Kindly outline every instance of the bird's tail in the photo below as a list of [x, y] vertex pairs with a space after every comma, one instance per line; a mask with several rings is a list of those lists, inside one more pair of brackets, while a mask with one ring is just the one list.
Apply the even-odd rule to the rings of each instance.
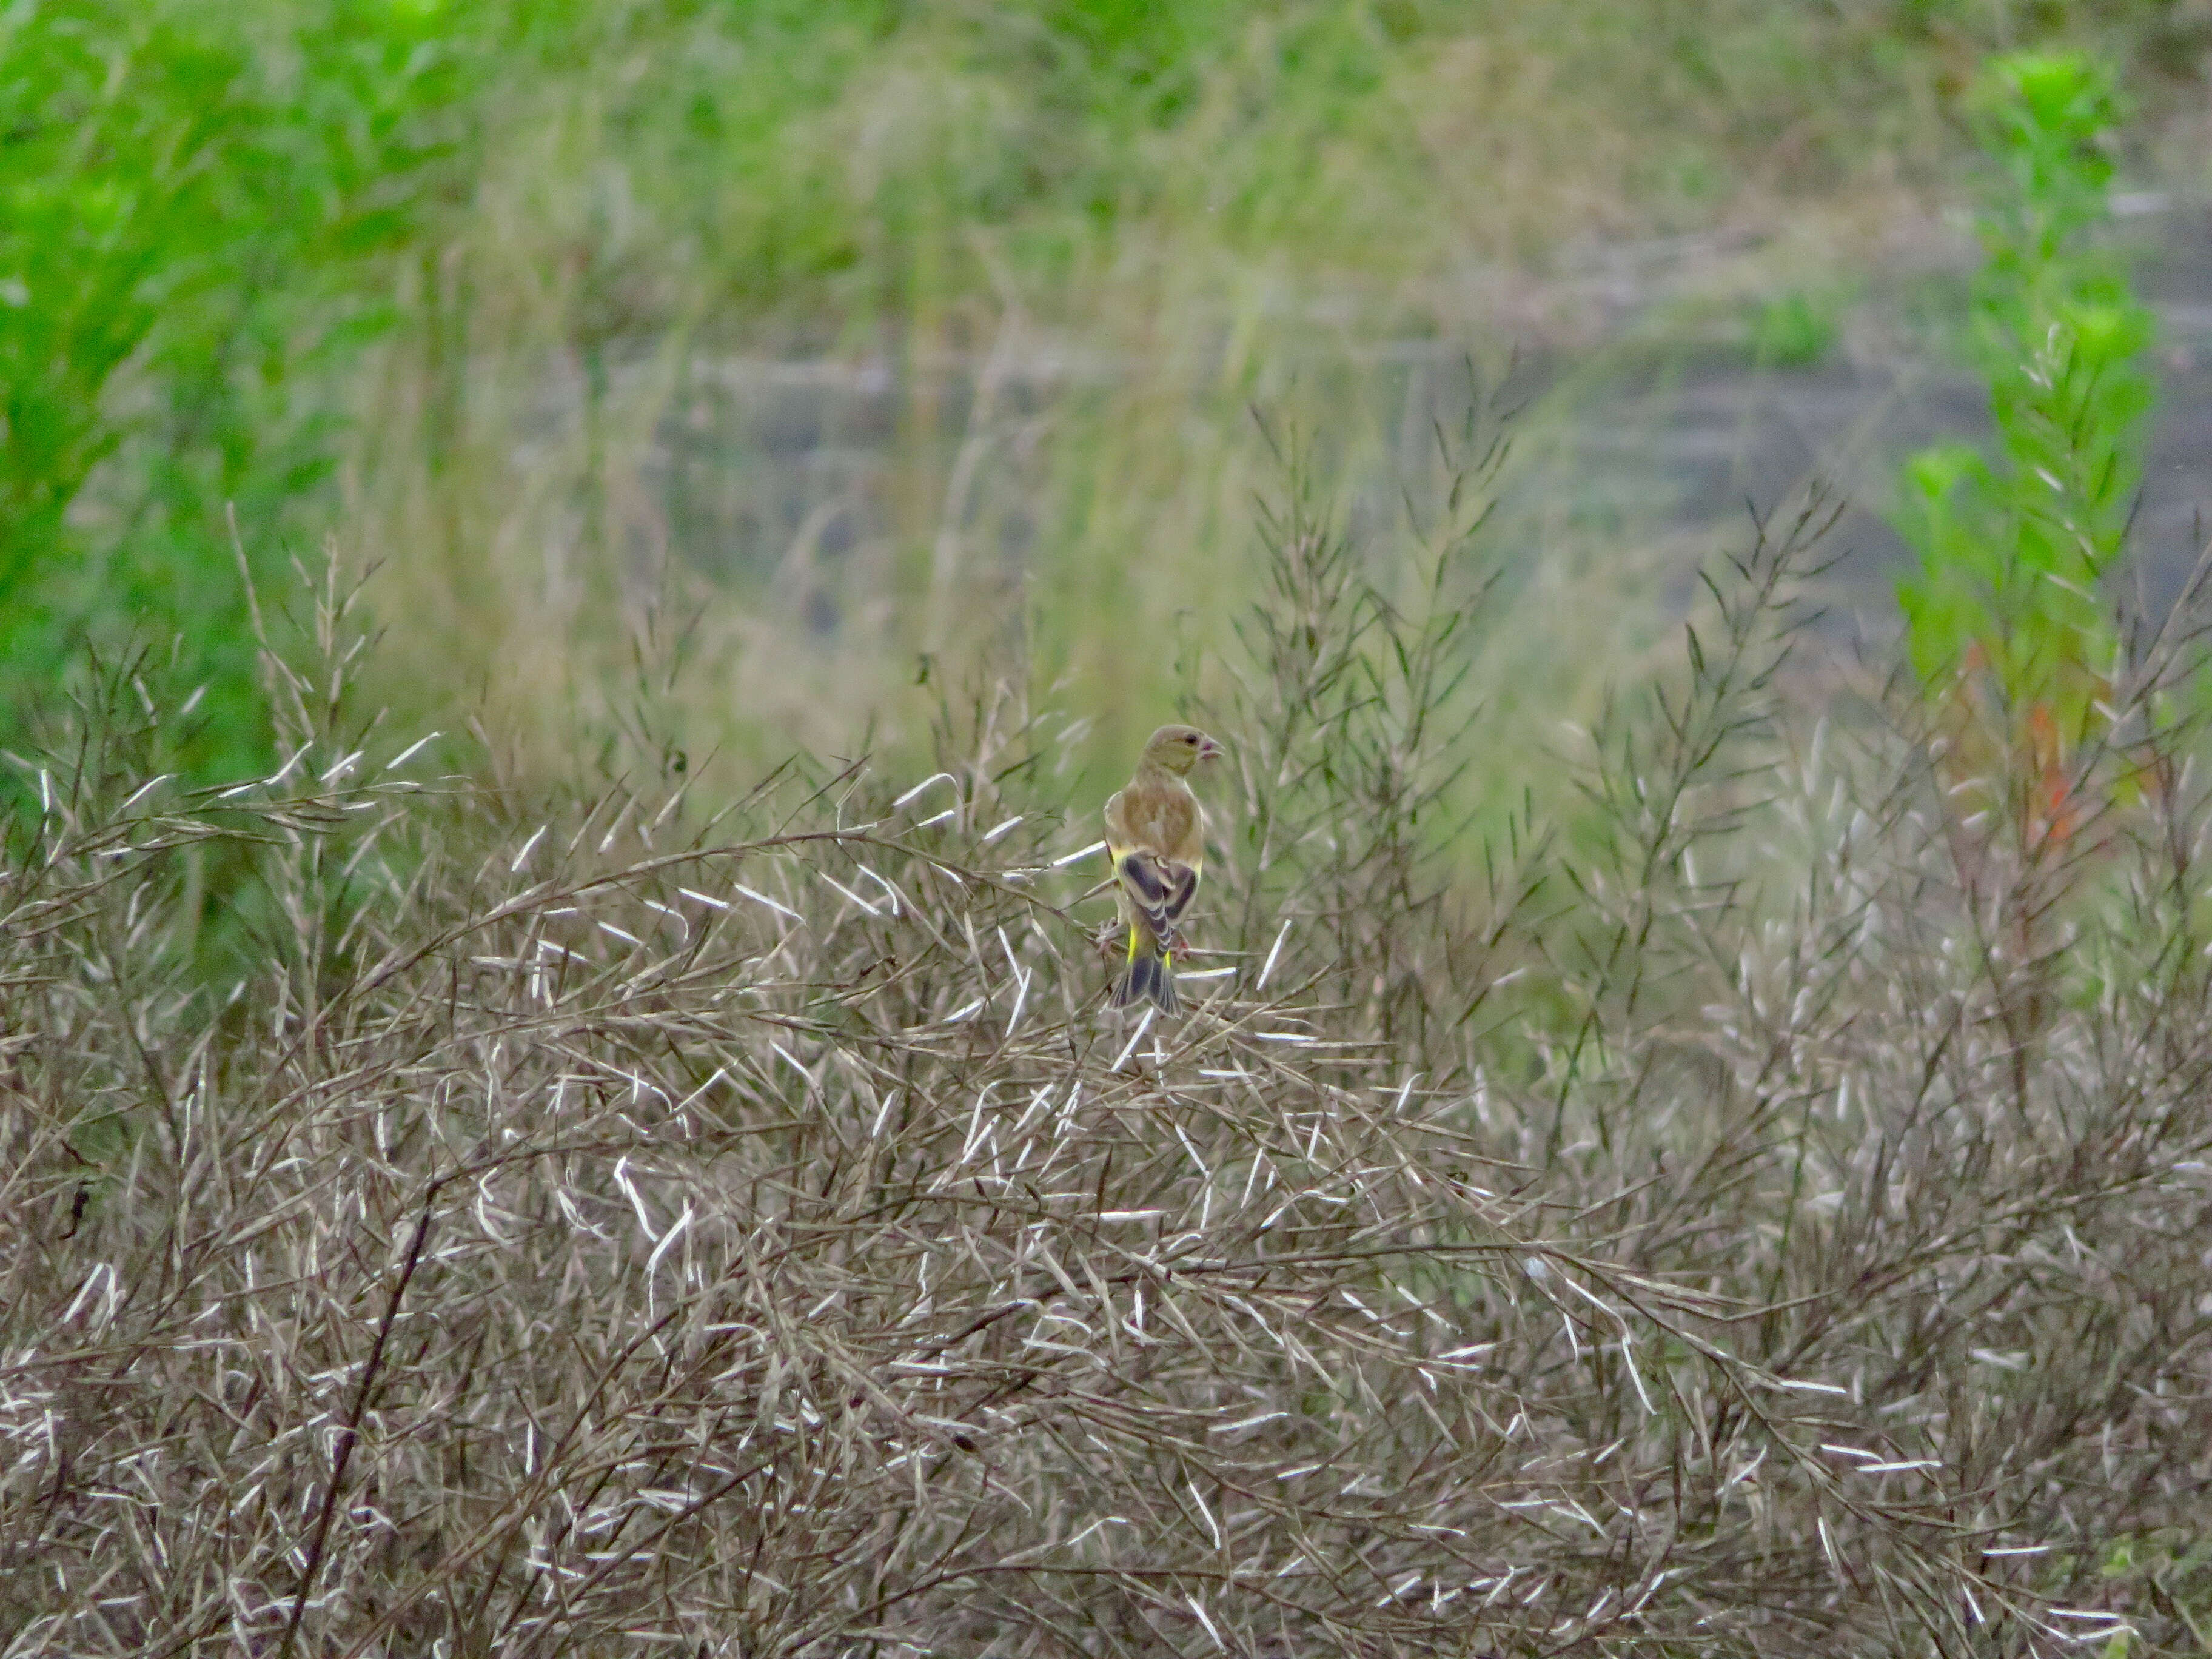
[[1110, 1005], [1117, 1008], [1129, 1007], [1144, 1001], [1149, 1001], [1167, 1015], [1180, 1012], [1180, 1003], [1172, 976], [1172, 951], [1162, 945], [1147, 929], [1133, 926], [1130, 930], [1129, 954], [1124, 969], [1116, 976], [1111, 990]]

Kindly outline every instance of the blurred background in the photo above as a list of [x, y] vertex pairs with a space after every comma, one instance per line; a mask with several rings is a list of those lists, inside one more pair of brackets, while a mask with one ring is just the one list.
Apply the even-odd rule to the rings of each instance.
[[122, 665], [140, 695], [183, 711], [176, 765], [217, 779], [270, 758], [246, 576], [279, 630], [328, 558], [360, 580], [383, 631], [368, 672], [398, 727], [471, 733], [514, 779], [559, 778], [582, 763], [746, 774], [795, 748], [829, 757], [916, 745], [939, 690], [1000, 674], [1088, 719], [1085, 763], [1110, 769], [1150, 725], [1206, 690], [1255, 573], [1255, 504], [1283, 487], [1267, 432], [1309, 434], [1315, 484], [1374, 559], [1389, 559], [1445, 487], [1435, 434], [1477, 406], [1517, 410], [1486, 544], [1497, 566], [1479, 672], [1503, 732], [1570, 719], [1669, 641], [1690, 570], [1816, 474], [1849, 495], [1832, 579], [1844, 638], [1893, 635], [1899, 459], [1939, 435], [1985, 431], [1989, 401], [1964, 345], [1988, 167], [1964, 105], [1991, 53], [2070, 50], [2108, 67], [2121, 102], [2106, 237], [2153, 306], [2157, 384], [2136, 531], [2146, 570], [2177, 568], [2212, 488], [2212, 0], [66, 0], [0, 12], [0, 652], [11, 729], [88, 661]]

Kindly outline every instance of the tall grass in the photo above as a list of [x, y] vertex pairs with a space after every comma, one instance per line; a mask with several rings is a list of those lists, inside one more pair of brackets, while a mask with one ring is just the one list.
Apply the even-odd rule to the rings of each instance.
[[[836, 748], [872, 714], [911, 735], [921, 654], [955, 673], [1022, 635], [1044, 677], [1098, 710], [1097, 754], [1133, 741], [1172, 701], [1158, 665], [1170, 638], [1215, 640], [1248, 589], [1244, 502], [1267, 465], [1245, 422], [1252, 401], [1335, 434], [1338, 493], [1387, 490], [1429, 393], [1376, 358], [1376, 341], [1431, 343], [1439, 365], [1515, 338], [1586, 343], [1603, 333], [1620, 283], [1576, 273], [1593, 246], [1617, 238], [1773, 233], [1823, 270], [1945, 187], [1952, 96], [2006, 25], [1971, 8], [1826, 14], [1803, 8], [1554, 5], [1502, 8], [1179, 8], [1173, 29], [1103, 6], [919, 11], [876, 35], [827, 25], [788, 88], [754, 84], [796, 48], [789, 16], [744, 35], [637, 28], [514, 120], [458, 258], [471, 289], [465, 443], [418, 470], [380, 442], [351, 520], [365, 556], [388, 556], [389, 606], [417, 619], [453, 612], [453, 638], [501, 641], [492, 680], [513, 685], [501, 713], [557, 752], [574, 702], [590, 706], [669, 582], [701, 623], [690, 659], [692, 750], [753, 745], [763, 726]], [[1639, 534], [1557, 520], [1527, 526], [1533, 565], [1610, 568], [1637, 564]], [[2158, 107], [2148, 40], [2172, 21], [2039, 13], [2037, 37], [2092, 41], [2130, 62]], [[805, 403], [778, 390], [759, 360], [824, 349], [869, 394]], [[852, 422], [811, 469], [778, 450], [778, 421], [819, 419], [824, 404]], [[370, 429], [404, 434], [429, 369], [399, 356]], [[421, 556], [442, 538], [431, 500], [453, 501], [455, 577]], [[1622, 614], [1579, 594], [1527, 628]], [[1604, 659], [1626, 643], [1597, 627], [1561, 650]], [[673, 112], [718, 111], [675, 131]]]
[[[1293, 358], [1358, 357], [1376, 337], [1434, 339], [1442, 362], [1505, 337], [1589, 338], [1618, 301], [1608, 282], [1574, 275], [1611, 238], [1784, 233], [1823, 265], [1946, 186], [1951, 98], [1984, 49], [2036, 40], [2087, 46], [2124, 65], [2154, 123], [2186, 106], [2194, 24], [2168, 6], [1627, 4], [1176, 6], [961, 4], [413, 6], [269, 0], [233, 11], [34, 9], [8, 46], [27, 197], [74, 205], [19, 217], [18, 263], [68, 258], [0, 315], [0, 339], [30, 340], [12, 382], [37, 394], [10, 416], [42, 513], [75, 516], [40, 552], [29, 672], [41, 677], [79, 629], [184, 638], [222, 659], [220, 729], [250, 728], [246, 749], [200, 763], [228, 776], [264, 740], [222, 507], [236, 501], [248, 553], [264, 580], [333, 528], [380, 579], [383, 614], [409, 623], [392, 679], [429, 706], [473, 697], [548, 770], [600, 735], [650, 617], [692, 617], [689, 750], [761, 750], [792, 733], [840, 747], [932, 657], [975, 657], [1017, 634], [1102, 708], [1101, 751], [1149, 724], [1171, 694], [1130, 663], [1183, 619], [1211, 638], [1243, 595], [1242, 504], [1262, 463], [1241, 435], [1248, 401], [1282, 404]], [[764, 392], [744, 363], [795, 356], [886, 383], [866, 441], [883, 459], [836, 481], [762, 464]], [[1391, 392], [1306, 365], [1307, 416]], [[86, 204], [126, 202], [118, 240]], [[1344, 484], [1377, 475], [1352, 445]]]
[[[2197, 649], [2186, 620], [2140, 646], [2116, 695], [2171, 763], [2050, 861], [2006, 834], [1959, 835], [1910, 698], [1863, 697], [1809, 722], [1785, 698], [1796, 605], [1823, 519], [1810, 508], [1721, 565], [1678, 674], [1621, 696], [1572, 764], [1598, 811], [1572, 841], [1520, 824], [1470, 884], [1431, 822], [1460, 766], [1494, 760], [1448, 665], [1483, 546], [1478, 509], [1438, 525], [1414, 563], [1356, 557], [1294, 471], [1267, 530], [1267, 578], [1209, 723], [1231, 745], [1184, 1021], [1121, 1024], [1103, 1009], [1094, 811], [1069, 724], [1013, 690], [940, 703], [929, 769], [802, 764], [715, 811], [659, 784], [552, 804], [427, 775], [407, 736], [362, 730], [348, 604], [331, 589], [310, 658], [269, 665], [287, 762], [271, 778], [211, 797], [138, 773], [113, 715], [46, 761], [0, 902], [1, 1158], [0, 1653], [552, 1655], [665, 1645], [708, 1654], [1521, 1654], [1678, 1648], [1741, 1655], [2188, 1649], [2212, 1607], [2198, 1491], [2208, 1433], [2199, 1255], [2212, 1214], [2201, 881], [2207, 801], [2161, 692]], [[250, 845], [275, 900], [249, 971], [212, 997], [175, 970], [184, 850], [217, 837]], [[1479, 483], [1489, 447], [1452, 443], [1450, 466]]]
[[16, 714], [83, 651], [143, 648], [183, 696], [199, 690], [201, 720], [179, 739], [184, 762], [202, 778], [262, 767], [270, 750], [237, 561], [243, 557], [265, 579], [286, 568], [286, 541], [319, 541], [347, 380], [362, 340], [390, 318], [376, 272], [421, 229], [467, 124], [475, 38], [420, 8], [310, 0], [246, 9], [90, 3], [18, 7], [0, 21], [0, 374], [6, 386], [0, 478], [0, 742], [15, 738]]
[[2023, 728], [2014, 742], [2038, 748], [2054, 767], [2092, 718], [2114, 649], [2098, 592], [2122, 552], [2142, 471], [2138, 428], [2154, 398], [2154, 380], [2141, 362], [2152, 340], [2153, 319], [2112, 254], [2088, 240], [2106, 219], [2112, 161], [2105, 151], [2118, 120], [2112, 86], [2101, 67], [2071, 55], [2015, 55], [1990, 64], [1981, 93], [1987, 143], [2006, 173], [1982, 228], [1990, 258], [1975, 299], [1976, 350], [1987, 379], [2002, 452], [1994, 466], [1970, 446], [1953, 442], [1922, 452], [1906, 465], [1906, 527], [1920, 550], [1920, 568], [1899, 585], [1911, 658], [1929, 684], [2000, 699]]

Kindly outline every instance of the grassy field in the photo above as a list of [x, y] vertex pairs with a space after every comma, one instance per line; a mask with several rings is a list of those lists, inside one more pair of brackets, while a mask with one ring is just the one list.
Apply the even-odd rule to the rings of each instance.
[[[684, 746], [759, 751], [761, 727], [844, 752], [872, 715], [903, 742], [925, 702], [901, 696], [926, 652], [952, 673], [1018, 649], [1097, 720], [1101, 752], [1116, 754], [1190, 687], [1169, 665], [1204, 653], [1249, 589], [1250, 499], [1270, 465], [1247, 410], [1327, 434], [1334, 488], [1389, 495], [1419, 399], [1363, 366], [1380, 343], [1419, 340], [1498, 368], [1510, 350], [1593, 343], [1613, 325], [1604, 247], [1689, 238], [1694, 295], [1759, 318], [1768, 295], [1821, 293], [1962, 198], [1961, 90], [1985, 48], [2028, 39], [2090, 40], [2128, 62], [2146, 112], [2139, 171], [2188, 142], [2195, 26], [2172, 9], [2043, 9], [1584, 3], [1528, 6], [1179, 6], [1166, 26], [1115, 6], [751, 9], [746, 21], [606, 14], [580, 76], [555, 73], [504, 102], [487, 173], [383, 359], [345, 521], [349, 546], [387, 559], [388, 606], [427, 635], [427, 662], [481, 661], [540, 751], [611, 717], [604, 700], [654, 605], [690, 617]], [[668, 433], [702, 416], [698, 382], [726, 360], [818, 354], [884, 378], [887, 465], [798, 516], [744, 497], [747, 428], [710, 469], [732, 499], [714, 533], [685, 533], [661, 478]], [[1530, 566], [1592, 590], [1528, 614], [1554, 637], [1498, 682], [1577, 700], [1534, 657], [1631, 655], [1650, 638], [1555, 636], [1638, 576], [1639, 526], [1576, 524], [1571, 501], [1517, 527]], [[738, 542], [734, 606], [699, 568], [731, 558], [721, 539]], [[823, 523], [857, 544], [825, 553]]]
[[[2194, 186], [2207, 26], [2174, 3], [389, 4], [368, 0], [272, 0], [220, 14], [180, 4], [52, 6], [13, 15], [4, 42], [16, 209], [9, 263], [24, 300], [0, 314], [10, 356], [8, 661], [35, 684], [86, 627], [174, 657], [180, 696], [204, 681], [210, 718], [183, 764], [213, 776], [269, 752], [226, 507], [261, 579], [279, 589], [334, 536], [349, 564], [375, 568], [392, 692], [435, 724], [465, 704], [538, 777], [580, 754], [633, 752], [640, 677], [676, 675], [682, 749], [740, 757], [735, 780], [793, 740], [842, 751], [918, 739], [924, 653], [955, 678], [982, 662], [1066, 681], [1103, 755], [1189, 689], [1165, 664], [1214, 648], [1249, 588], [1252, 490], [1267, 476], [1255, 403], [1280, 422], [1326, 433], [1334, 488], [1392, 495], [1419, 409], [1364, 365], [1381, 343], [1424, 342], [1495, 368], [1514, 348], [1601, 339], [1640, 287], [1607, 250], [1672, 238], [1687, 315], [1741, 311], [1753, 349], [1816, 353], [1852, 270], [1889, 258], [1967, 193], [1959, 98], [1990, 49], [2071, 42], [2120, 69], [2136, 115], [2128, 175]], [[760, 398], [741, 387], [714, 403], [732, 364], [803, 359], [884, 386], [867, 438], [884, 464], [797, 509], [756, 482]], [[1600, 610], [1615, 574], [1637, 564], [1637, 526], [1575, 524], [1571, 502], [1520, 528], [1547, 581], [1587, 570], [1600, 602], [1556, 605], [1510, 633]], [[723, 434], [680, 483], [670, 479], [672, 447], [701, 425]]]

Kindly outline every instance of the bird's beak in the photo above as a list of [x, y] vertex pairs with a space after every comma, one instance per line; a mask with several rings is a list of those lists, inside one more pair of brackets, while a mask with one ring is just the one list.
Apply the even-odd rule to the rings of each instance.
[[1223, 746], [1210, 738], [1201, 738], [1197, 757], [1200, 762], [1218, 758], [1225, 752]]

